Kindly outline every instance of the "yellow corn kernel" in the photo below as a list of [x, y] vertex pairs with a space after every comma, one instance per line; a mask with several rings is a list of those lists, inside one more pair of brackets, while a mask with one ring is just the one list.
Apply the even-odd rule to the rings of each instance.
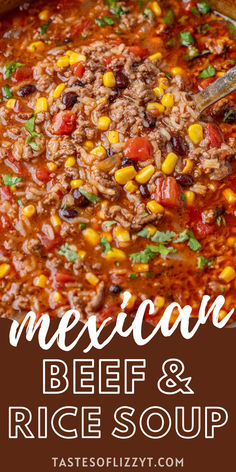
[[84, 62], [86, 61], [86, 57], [85, 55], [74, 52], [72, 52], [69, 56], [69, 61], [70, 65], [73, 65], [79, 62]]
[[219, 278], [223, 281], [227, 283], [228, 283], [235, 279], [236, 275], [235, 269], [231, 266], [228, 266], [223, 269], [223, 271], [219, 274]]
[[107, 239], [108, 242], [112, 242], [113, 238], [111, 233], [107, 232], [105, 232], [100, 235], [103, 236]]
[[84, 260], [84, 259], [86, 255], [86, 251], [82, 250], [78, 250], [77, 253], [80, 259], [83, 260]]
[[163, 113], [165, 109], [165, 107], [161, 104], [157, 102], [149, 102], [147, 105], [147, 110], [151, 112], [157, 111], [159, 113]]
[[88, 140], [87, 139], [84, 143], [84, 147], [85, 147], [89, 149], [93, 149], [94, 145], [94, 143], [92, 141]]
[[16, 103], [16, 99], [10, 98], [12, 99], [9, 99], [6, 103], [6, 107], [9, 109], [14, 109]]
[[22, 209], [22, 211], [23, 215], [28, 218], [31, 218], [36, 212], [35, 206], [31, 204], [26, 206]]
[[201, 125], [199, 124], [192, 124], [194, 125], [190, 125], [188, 129], [188, 134], [192, 142], [196, 145], [200, 143], [203, 139], [203, 129]]
[[149, 225], [145, 226], [145, 229], [147, 229], [150, 235], [151, 236], [152, 236], [156, 233], [157, 229], [154, 225]]
[[90, 272], [91, 273], [86, 273], [85, 277], [88, 282], [92, 285], [95, 286], [97, 285], [99, 281], [98, 277], [94, 274]]
[[133, 192], [137, 191], [138, 187], [136, 183], [132, 180], [131, 180], [127, 182], [124, 188], [125, 188], [125, 190], [129, 193], [135, 193]]
[[134, 167], [135, 166], [129, 166], [122, 168], [118, 169], [115, 173], [115, 179], [119, 184], [123, 185], [127, 184], [128, 181], [133, 179], [136, 175], [137, 173]]
[[47, 112], [48, 108], [48, 103], [46, 98], [45, 97], [41, 97], [36, 101], [35, 112], [38, 113], [43, 112]]
[[76, 160], [75, 158], [71, 156], [72, 157], [68, 157], [65, 162], [65, 166], [68, 167], [73, 167], [75, 165], [76, 161]]
[[136, 176], [136, 181], [141, 184], [144, 184], [149, 181], [152, 176], [153, 175], [155, 171], [155, 167], [153, 165], [149, 165], [140, 170]]
[[55, 89], [53, 93], [53, 97], [55, 98], [59, 98], [61, 94], [65, 88], [65, 84], [63, 83], [62, 83], [58, 85]]
[[59, 216], [55, 214], [53, 216], [52, 214], [51, 221], [52, 225], [55, 227], [60, 226], [61, 224], [61, 220]]
[[[131, 297], [129, 299], [127, 304], [125, 305], [127, 306], [124, 308], [129, 310], [133, 308], [136, 301], [137, 300], [137, 296], [135, 295], [131, 295]], [[122, 299], [123, 298], [123, 294], [121, 294]]]
[[227, 245], [230, 247], [236, 247], [236, 237], [232, 236], [228, 238], [227, 241]]
[[151, 212], [155, 214], [158, 213], [164, 213], [164, 207], [154, 200], [152, 200], [147, 203], [147, 207]]
[[224, 310], [220, 310], [219, 313], [218, 320], [220, 321], [224, 319], [227, 314], [228, 313]]
[[158, 2], [156, 1], [154, 2], [152, 2], [151, 7], [152, 10], [155, 15], [159, 17], [160, 15], [161, 17], [162, 12], [161, 8]]
[[1, 279], [7, 275], [9, 273], [10, 269], [10, 265], [6, 263], [4, 263], [0, 265], [0, 279]]
[[103, 96], [105, 97], [101, 97], [97, 100], [97, 104], [98, 104], [105, 103], [103, 104], [107, 103], [107, 97]]
[[155, 87], [153, 90], [155, 94], [158, 98], [162, 97], [164, 94], [165, 93], [163, 88], [161, 87]]
[[162, 308], [164, 306], [165, 302], [165, 298], [161, 296], [156, 296], [154, 301], [154, 305], [159, 308]]
[[45, 44], [41, 41], [37, 41], [32, 43], [27, 47], [27, 49], [29, 52], [33, 52], [37, 51], [38, 52], [42, 52], [45, 48]]
[[56, 291], [54, 292], [53, 292], [51, 297], [54, 304], [55, 303], [59, 303], [62, 299], [62, 294], [61, 296], [60, 292]]
[[235, 192], [231, 189], [230, 188], [226, 188], [223, 192], [223, 195], [225, 199], [226, 199], [229, 204], [235, 204], [236, 202], [236, 196]]
[[48, 278], [43, 274], [42, 274], [37, 277], [36, 277], [34, 281], [34, 285], [41, 288], [45, 288]]
[[178, 161], [178, 157], [175, 153], [171, 152], [166, 157], [163, 163], [162, 164], [162, 172], [166, 174], [167, 175], [171, 175], [174, 171], [175, 168]]
[[223, 77], [221, 76], [225, 75], [225, 72], [221, 71], [222, 72], [217, 72], [216, 76], [219, 77]]
[[94, 148], [91, 152], [92, 155], [100, 159], [101, 159], [105, 158], [107, 154], [105, 148], [102, 146], [98, 146]]
[[171, 75], [174, 76], [183, 74], [184, 72], [183, 68], [179, 67], [175, 67], [171, 68]]
[[56, 163], [52, 162], [48, 162], [47, 165], [48, 169], [51, 171], [55, 171], [57, 167]]
[[110, 88], [115, 86], [116, 84], [116, 80], [114, 75], [113, 72], [109, 71], [110, 72], [106, 72], [103, 76], [103, 85], [107, 87], [111, 87]]
[[185, 165], [185, 166], [182, 171], [182, 173], [184, 173], [185, 174], [190, 172], [193, 167], [193, 160], [187, 159]]
[[39, 14], [38, 16], [40, 20], [45, 21], [47, 21], [50, 17], [50, 11], [46, 9], [44, 10], [42, 10]]
[[153, 61], [160, 60], [162, 58], [162, 54], [161, 52], [157, 52], [149, 56], [149, 59]]
[[133, 268], [134, 272], [140, 273], [144, 272], [148, 272], [149, 270], [149, 264], [141, 263], [138, 263], [134, 264]]
[[71, 56], [72, 53], [73, 55], [74, 51], [72, 50], [67, 50], [65, 54], [66, 55], [69, 57]]
[[105, 257], [107, 260], [120, 261], [124, 261], [126, 258], [126, 254], [121, 250], [116, 248], [112, 248], [112, 250], [108, 251]]
[[168, 89], [169, 85], [168, 80], [166, 77], [160, 77], [158, 82], [160, 87], [165, 90]]
[[70, 63], [70, 59], [69, 56], [66, 55], [64, 56], [59, 57], [56, 64], [58, 68], [63, 68], [68, 67]]
[[97, 245], [100, 239], [100, 237], [99, 235], [94, 229], [90, 228], [85, 228], [82, 232], [83, 235], [86, 240], [91, 244], [95, 246]]
[[83, 180], [79, 179], [73, 179], [75, 180], [71, 180], [70, 183], [71, 188], [74, 189], [80, 187], [82, 184], [83, 186]]
[[174, 98], [173, 94], [169, 93], [167, 93], [162, 97], [161, 101], [162, 105], [166, 107], [172, 107], [174, 104]]
[[194, 192], [190, 190], [187, 190], [184, 192], [186, 205], [189, 207], [193, 205], [195, 198], [195, 194]]
[[114, 131], [109, 131], [108, 134], [108, 139], [110, 143], [111, 144], [115, 144], [119, 142], [119, 134], [118, 132], [113, 130]]
[[111, 120], [108, 116], [103, 116], [101, 117], [100, 117], [98, 121], [97, 128], [102, 131], [104, 131], [108, 130], [109, 126], [110, 126]]
[[116, 226], [114, 229], [114, 235], [120, 243], [121, 242], [126, 242], [130, 241], [130, 235], [129, 231], [125, 230], [122, 226]]

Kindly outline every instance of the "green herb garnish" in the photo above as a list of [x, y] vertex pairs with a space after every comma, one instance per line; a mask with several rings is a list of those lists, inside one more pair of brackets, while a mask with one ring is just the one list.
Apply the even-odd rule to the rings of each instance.
[[6, 80], [10, 78], [12, 74], [13, 74], [18, 67], [20, 67], [24, 66], [24, 64], [19, 62], [7, 62], [4, 66], [4, 79]]
[[188, 234], [189, 239], [187, 244], [191, 250], [192, 249], [194, 251], [198, 251], [202, 247], [198, 240], [196, 238], [192, 230], [190, 230], [189, 229]]
[[60, 245], [58, 253], [62, 256], [63, 256], [69, 261], [74, 263], [79, 257], [76, 251], [72, 250], [69, 246], [68, 243], [64, 243], [66, 244], [61, 246]]
[[158, 229], [151, 239], [154, 242], [160, 242], [164, 243], [166, 242], [170, 242], [175, 235], [176, 237], [176, 233], [168, 230], [164, 232], [165, 231], [158, 231]]
[[114, 220], [108, 220], [103, 222], [103, 226], [108, 227], [112, 226], [112, 225], [116, 224], [116, 221]]
[[49, 20], [45, 22], [42, 26], [40, 32], [41, 35], [44, 35], [46, 32], [51, 23], [51, 21]]
[[129, 278], [132, 279], [136, 279], [137, 278], [137, 274], [132, 273], [132, 274], [129, 275]]
[[210, 64], [200, 73], [199, 78], [208, 78], [212, 77], [216, 74], [216, 70], [215, 67]]
[[170, 252], [171, 253], [175, 252], [174, 248], [170, 247], [167, 247], [163, 244], [159, 244], [158, 246], [152, 245], [148, 245], [144, 250], [137, 253], [133, 253], [129, 255], [130, 259], [137, 263], [148, 263], [150, 259], [156, 258], [155, 257], [157, 252], [163, 256], [167, 256]]
[[4, 174], [2, 177], [3, 182], [5, 186], [12, 187], [13, 187], [18, 183], [23, 181], [23, 178], [15, 176], [13, 176], [10, 174]]
[[104, 17], [99, 17], [95, 19], [96, 24], [98, 24], [98, 26], [103, 27], [107, 26], [108, 25], [112, 25], [114, 24], [114, 20], [113, 19], [109, 17], [103, 16]]
[[80, 193], [92, 203], [95, 205], [97, 203], [101, 200], [101, 198], [94, 194], [86, 191], [80, 187], [79, 189]]
[[180, 32], [180, 41], [182, 46], [187, 46], [195, 44], [193, 43], [195, 42], [193, 37], [189, 31], [184, 31], [186, 32]]
[[219, 227], [223, 224], [225, 227], [226, 225], [225, 217], [223, 215], [219, 215], [221, 216], [218, 216], [216, 220], [217, 224]]
[[199, 269], [204, 270], [205, 266], [206, 267], [210, 268], [213, 264], [214, 263], [213, 259], [202, 257], [204, 256], [201, 256], [197, 258], [197, 262], [198, 266]]
[[204, 1], [197, 3], [197, 6], [200, 13], [204, 15], [205, 14], [209, 13], [211, 9], [210, 5], [205, 1]]
[[149, 8], [145, 8], [144, 10], [144, 14], [146, 17], [151, 16], [149, 17], [155, 18], [155, 15], [153, 11]]
[[104, 254], [106, 254], [110, 251], [112, 251], [112, 247], [111, 246], [107, 240], [105, 236], [102, 236], [100, 239], [99, 244], [103, 247], [104, 251]]
[[25, 123], [25, 129], [32, 135], [27, 138], [27, 144], [29, 144], [33, 150], [37, 151], [39, 147], [37, 143], [35, 143], [34, 138], [36, 137], [40, 137], [41, 135], [41, 134], [34, 131], [35, 126], [35, 122], [36, 114], [33, 114], [31, 118]]
[[80, 229], [83, 230], [86, 228], [86, 224], [84, 223], [80, 223]]
[[199, 50], [194, 46], [189, 46], [188, 49], [187, 53], [183, 56], [184, 60], [189, 61], [199, 56], [200, 54]]
[[13, 97], [13, 94], [12, 94], [8, 85], [3, 85], [2, 89], [4, 98], [5, 98], [9, 99]]
[[226, 122], [229, 117], [233, 114], [234, 114], [234, 110], [232, 109], [230, 109], [225, 115], [223, 119], [223, 122]]
[[166, 14], [162, 19], [162, 21], [168, 25], [172, 25], [174, 21], [174, 14], [172, 10], [169, 10]]

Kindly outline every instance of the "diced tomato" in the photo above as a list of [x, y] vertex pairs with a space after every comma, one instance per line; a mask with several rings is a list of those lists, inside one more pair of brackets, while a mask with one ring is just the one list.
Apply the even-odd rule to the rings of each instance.
[[26, 66], [22, 66], [17, 68], [14, 75], [14, 79], [18, 82], [20, 82], [24, 80], [28, 79], [33, 76], [33, 71], [32, 67]]
[[207, 78], [202, 80], [198, 83], [198, 86], [199, 90], [202, 90], [209, 86], [209, 85], [215, 81], [215, 78], [213, 77], [209, 77], [211, 78]]
[[55, 275], [55, 279], [57, 283], [62, 283], [73, 282], [75, 279], [76, 278], [72, 275], [68, 273], [61, 271], [57, 271]]
[[11, 226], [11, 222], [9, 216], [5, 214], [1, 214], [0, 219], [0, 230], [3, 231], [9, 230]]
[[152, 156], [152, 152], [153, 150], [152, 145], [148, 139], [144, 137], [134, 137], [136, 138], [131, 138], [127, 140], [124, 148], [124, 153], [127, 158], [132, 159], [139, 161], [143, 161], [148, 159]]
[[21, 162], [15, 160], [13, 156], [12, 155], [11, 151], [8, 151], [7, 159], [6, 159], [5, 163], [11, 168], [14, 173], [22, 177], [24, 177], [28, 175], [28, 171], [27, 170]]
[[74, 38], [75, 37], [81, 33], [91, 24], [91, 20], [87, 20], [80, 22], [75, 25], [72, 27], [70, 32], [69, 35], [70, 38]]
[[219, 128], [214, 124], [212, 123], [208, 123], [206, 127], [205, 134], [205, 138], [209, 140], [210, 144], [210, 147], [215, 148], [219, 148], [221, 144], [223, 141]]
[[81, 62], [79, 62], [77, 63], [72, 66], [72, 70], [74, 75], [79, 78], [83, 78], [82, 77], [85, 71], [85, 67], [83, 63]]
[[55, 134], [60, 135], [67, 135], [71, 134], [74, 130], [76, 126], [76, 114], [68, 110], [63, 111], [59, 112], [54, 116], [53, 121], [53, 129]]
[[192, 9], [196, 4], [197, 3], [193, 0], [183, 0], [182, 2], [183, 6], [183, 10], [187, 13], [191, 12]]
[[0, 188], [0, 199], [3, 201], [8, 200], [6, 201], [10, 201], [12, 199], [13, 195], [11, 190], [8, 186], [4, 186]]
[[202, 239], [209, 235], [214, 233], [215, 229], [215, 224], [213, 224], [205, 223], [202, 219], [202, 215], [201, 210], [193, 208], [192, 207], [189, 211], [189, 222], [196, 236], [200, 239]]
[[59, 234], [54, 234], [54, 239], [50, 239], [43, 233], [42, 232], [39, 236], [43, 247], [47, 250], [49, 251], [54, 249], [60, 245], [62, 244], [62, 239]]
[[149, 54], [147, 49], [140, 46], [132, 46], [130, 47], [129, 48], [129, 52], [135, 54], [133, 55], [137, 56], [141, 58], [144, 58], [148, 56], [148, 54]]
[[36, 170], [36, 175], [37, 179], [43, 182], [49, 182], [50, 178], [51, 180], [50, 172], [47, 168], [43, 167]]
[[180, 198], [181, 192], [181, 188], [179, 184], [177, 183], [175, 178], [171, 177], [166, 177], [168, 178], [158, 178], [156, 181], [156, 185], [155, 200], [161, 204], [165, 206], [176, 208], [180, 206], [181, 202]]
[[112, 320], [116, 320], [115, 319], [120, 310], [118, 307], [111, 303], [107, 303], [102, 310], [97, 313], [96, 314], [98, 323], [100, 324], [108, 318], [112, 318]]

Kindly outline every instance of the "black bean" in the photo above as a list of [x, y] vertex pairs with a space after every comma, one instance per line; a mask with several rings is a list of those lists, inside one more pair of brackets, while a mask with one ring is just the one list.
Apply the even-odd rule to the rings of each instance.
[[35, 86], [31, 84], [28, 84], [24, 86], [19, 89], [17, 93], [18, 95], [19, 96], [24, 97], [29, 95], [35, 92], [36, 91], [36, 87]]
[[63, 42], [65, 43], [63, 44], [67, 44], [73, 41], [72, 40], [72, 39], [67, 37], [68, 38], [65, 38]]
[[133, 166], [137, 171], [138, 169], [138, 165], [136, 161], [132, 159], [124, 158], [123, 157], [121, 164], [122, 169], [124, 167]]
[[147, 185], [140, 185], [139, 189], [140, 191], [141, 196], [145, 198], [149, 198], [150, 197], [150, 193]]
[[223, 207], [218, 208], [214, 209], [214, 218], [216, 219], [220, 216], [222, 216], [225, 212], [225, 208]]
[[173, 151], [180, 156], [184, 156], [184, 155], [188, 154], [189, 148], [187, 144], [182, 137], [178, 135], [174, 135], [173, 137], [172, 135], [171, 142]]
[[110, 104], [114, 102], [118, 97], [119, 99], [120, 92], [117, 88], [112, 95], [111, 93], [111, 95], [108, 98], [108, 103]]
[[79, 207], [86, 207], [89, 203], [89, 201], [80, 193], [79, 188], [75, 188], [72, 193], [75, 203], [76, 206]]
[[120, 89], [124, 89], [128, 87], [129, 82], [127, 76], [120, 71], [119, 70], [116, 74], [116, 87]]
[[77, 101], [78, 97], [78, 95], [74, 92], [67, 92], [63, 97], [62, 101], [63, 103], [66, 107], [66, 109], [71, 109]]
[[84, 87], [85, 85], [83, 81], [79, 79], [78, 79], [70, 86], [72, 87], [81, 86], [79, 87]]
[[150, 114], [145, 112], [145, 121], [147, 122], [148, 126], [146, 126], [147, 128], [152, 129], [156, 126], [156, 121], [157, 121], [156, 117]]
[[78, 212], [75, 208], [69, 207], [61, 207], [59, 211], [59, 215], [60, 215], [62, 219], [69, 220], [77, 217], [78, 216]]
[[181, 185], [183, 187], [188, 187], [192, 186], [194, 182], [192, 176], [187, 174], [182, 174], [176, 177], [176, 179], [177, 183]]
[[114, 294], [118, 294], [122, 291], [122, 287], [118, 285], [111, 285], [109, 288], [110, 293]]

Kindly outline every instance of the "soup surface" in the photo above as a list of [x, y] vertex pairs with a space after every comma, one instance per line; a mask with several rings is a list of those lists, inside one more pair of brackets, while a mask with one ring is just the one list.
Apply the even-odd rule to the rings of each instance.
[[1, 186], [0, 191], [0, 316], [21, 316], [31, 309], [38, 314], [48, 312], [52, 317], [60, 316], [71, 307], [80, 310], [84, 318], [96, 313], [99, 323], [108, 315], [115, 317], [120, 307], [124, 291], [129, 290], [132, 295], [127, 309], [130, 314], [134, 313], [141, 300], [151, 297], [157, 310], [150, 320], [156, 322], [166, 306], [174, 300], [182, 305], [192, 304], [195, 315], [202, 296], [206, 293], [213, 298], [222, 293], [226, 298], [225, 310], [232, 309], [235, 303], [236, 285], [235, 253], [236, 239], [236, 182], [235, 165], [236, 143], [236, 118], [235, 95], [228, 96], [209, 109], [199, 118], [194, 109], [192, 95], [203, 89], [236, 64], [236, 34], [233, 25], [212, 12], [207, 2], [181, 1], [170, 0], [161, 2], [101, 0], [97, 1], [55, 0], [26, 5], [1, 20], [0, 47], [1, 56], [0, 151]]

